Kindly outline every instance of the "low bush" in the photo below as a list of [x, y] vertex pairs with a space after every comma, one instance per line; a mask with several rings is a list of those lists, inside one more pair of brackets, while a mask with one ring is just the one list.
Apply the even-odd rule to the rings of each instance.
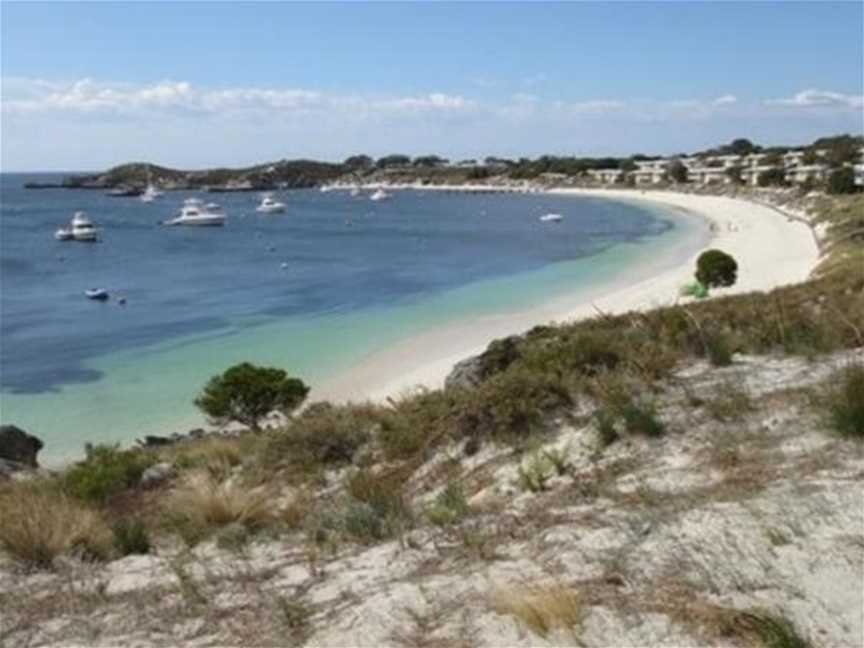
[[39, 485], [25, 483], [8, 485], [0, 489], [0, 547], [12, 558], [37, 567], [49, 567], [56, 556], [64, 555], [77, 555], [89, 559], [106, 559], [110, 553], [112, 545], [112, 533], [99, 513], [77, 500]]
[[572, 404], [572, 397], [559, 377], [524, 367], [513, 367], [492, 377], [475, 390], [470, 392], [457, 415], [456, 426], [460, 436], [490, 439], [518, 444], [543, 427], [545, 416], [555, 410]]
[[624, 423], [625, 429], [632, 434], [638, 434], [650, 437], [657, 437], [662, 436], [665, 432], [665, 426], [657, 416], [655, 407], [650, 403], [638, 402], [634, 400], [626, 404], [622, 407], [620, 412]]
[[828, 392], [825, 401], [829, 422], [833, 430], [845, 437], [864, 439], [864, 365], [856, 364], [845, 368], [837, 373], [830, 379]]
[[150, 552], [151, 548], [151, 542], [147, 528], [141, 520], [121, 518], [113, 526], [113, 545], [119, 555], [124, 556], [134, 554], [146, 554]]
[[459, 523], [469, 512], [469, 508], [461, 485], [455, 482], [451, 482], [446, 485], [444, 490], [436, 497], [435, 501], [427, 512], [427, 516], [432, 523], [438, 526], [446, 526]]
[[308, 470], [318, 466], [351, 463], [356, 452], [369, 441], [372, 433], [381, 425], [382, 415], [378, 407], [371, 405], [351, 405], [335, 406], [328, 403], [316, 403], [291, 422], [282, 430], [272, 433], [263, 448], [263, 461], [270, 465], [288, 465]]
[[359, 469], [347, 479], [346, 489], [351, 497], [338, 515], [336, 526], [354, 540], [365, 543], [377, 542], [392, 537], [413, 525], [413, 515], [402, 491], [402, 486], [406, 476], [402, 470], [394, 470], [375, 473], [367, 469]]
[[138, 449], [120, 450], [118, 446], [99, 445], [93, 446], [87, 445], [86, 459], [75, 464], [63, 475], [63, 487], [67, 493], [84, 501], [102, 504], [113, 496], [137, 485], [145, 469], [155, 462], [153, 455]]

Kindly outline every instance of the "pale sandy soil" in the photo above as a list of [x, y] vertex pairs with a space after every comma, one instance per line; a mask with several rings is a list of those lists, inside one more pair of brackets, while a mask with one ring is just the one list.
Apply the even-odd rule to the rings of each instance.
[[[774, 208], [739, 199], [659, 191], [560, 189], [552, 193], [646, 202], [709, 221], [712, 227], [711, 241], [694, 249], [672, 251], [667, 259], [652, 268], [639, 267], [637, 278], [632, 274], [618, 278], [614, 285], [581, 292], [569, 298], [556, 299], [531, 310], [477, 318], [452, 324], [404, 341], [386, 350], [370, 354], [362, 363], [321, 386], [312, 396], [316, 399], [346, 400], [368, 398], [379, 400], [418, 387], [439, 388], [455, 363], [464, 358], [479, 353], [494, 339], [523, 332], [536, 325], [582, 318], [601, 312], [611, 314], [672, 304], [679, 300], [678, 289], [691, 280], [697, 256], [708, 247], [720, 248], [733, 256], [739, 264], [738, 282], [732, 288], [712, 291], [713, 296], [769, 289], [805, 280], [818, 262], [819, 252], [813, 233], [806, 224], [789, 218]], [[473, 187], [473, 190], [495, 189], [491, 187]]]

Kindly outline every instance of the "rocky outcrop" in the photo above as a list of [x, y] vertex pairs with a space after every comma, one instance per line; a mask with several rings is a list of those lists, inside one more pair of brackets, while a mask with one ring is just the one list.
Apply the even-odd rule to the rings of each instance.
[[24, 468], [38, 468], [37, 454], [45, 446], [41, 440], [14, 425], [1, 425], [0, 430], [0, 458], [7, 463], [19, 465]]
[[520, 338], [516, 335], [493, 341], [484, 352], [479, 355], [467, 358], [455, 364], [449, 375], [445, 378], [445, 388], [471, 388], [475, 387], [494, 374], [503, 371], [519, 357], [518, 343]]

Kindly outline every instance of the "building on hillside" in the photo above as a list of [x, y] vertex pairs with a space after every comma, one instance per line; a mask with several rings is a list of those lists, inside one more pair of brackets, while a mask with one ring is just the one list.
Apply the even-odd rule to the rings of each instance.
[[623, 172], [619, 169], [592, 169], [587, 171], [587, 174], [593, 179], [604, 184], [614, 184], [619, 182], [622, 180]]

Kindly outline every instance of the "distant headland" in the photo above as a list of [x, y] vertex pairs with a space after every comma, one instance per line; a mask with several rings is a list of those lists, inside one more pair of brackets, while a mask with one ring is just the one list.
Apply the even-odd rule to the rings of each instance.
[[24, 186], [33, 189], [57, 188], [111, 190], [117, 195], [135, 195], [151, 184], [163, 190], [260, 191], [309, 188], [334, 183], [430, 184], [437, 185], [532, 183], [548, 186], [595, 186], [602, 185], [633, 186], [693, 183], [700, 184], [742, 184], [764, 187], [798, 185], [818, 187], [828, 182], [832, 174], [845, 177], [845, 183], [864, 187], [864, 136], [841, 135], [821, 138], [806, 146], [784, 146], [762, 147], [742, 138], [722, 146], [693, 153], [662, 157], [638, 154], [625, 157], [582, 157], [545, 155], [534, 159], [522, 158], [517, 160], [495, 157], [454, 161], [435, 155], [413, 156], [394, 154], [375, 159], [367, 155], [354, 155], [339, 163], [301, 159], [270, 162], [242, 168], [216, 168], [200, 170], [180, 170], [143, 162], [125, 163], [101, 173], [69, 175], [59, 183], [31, 182]]

